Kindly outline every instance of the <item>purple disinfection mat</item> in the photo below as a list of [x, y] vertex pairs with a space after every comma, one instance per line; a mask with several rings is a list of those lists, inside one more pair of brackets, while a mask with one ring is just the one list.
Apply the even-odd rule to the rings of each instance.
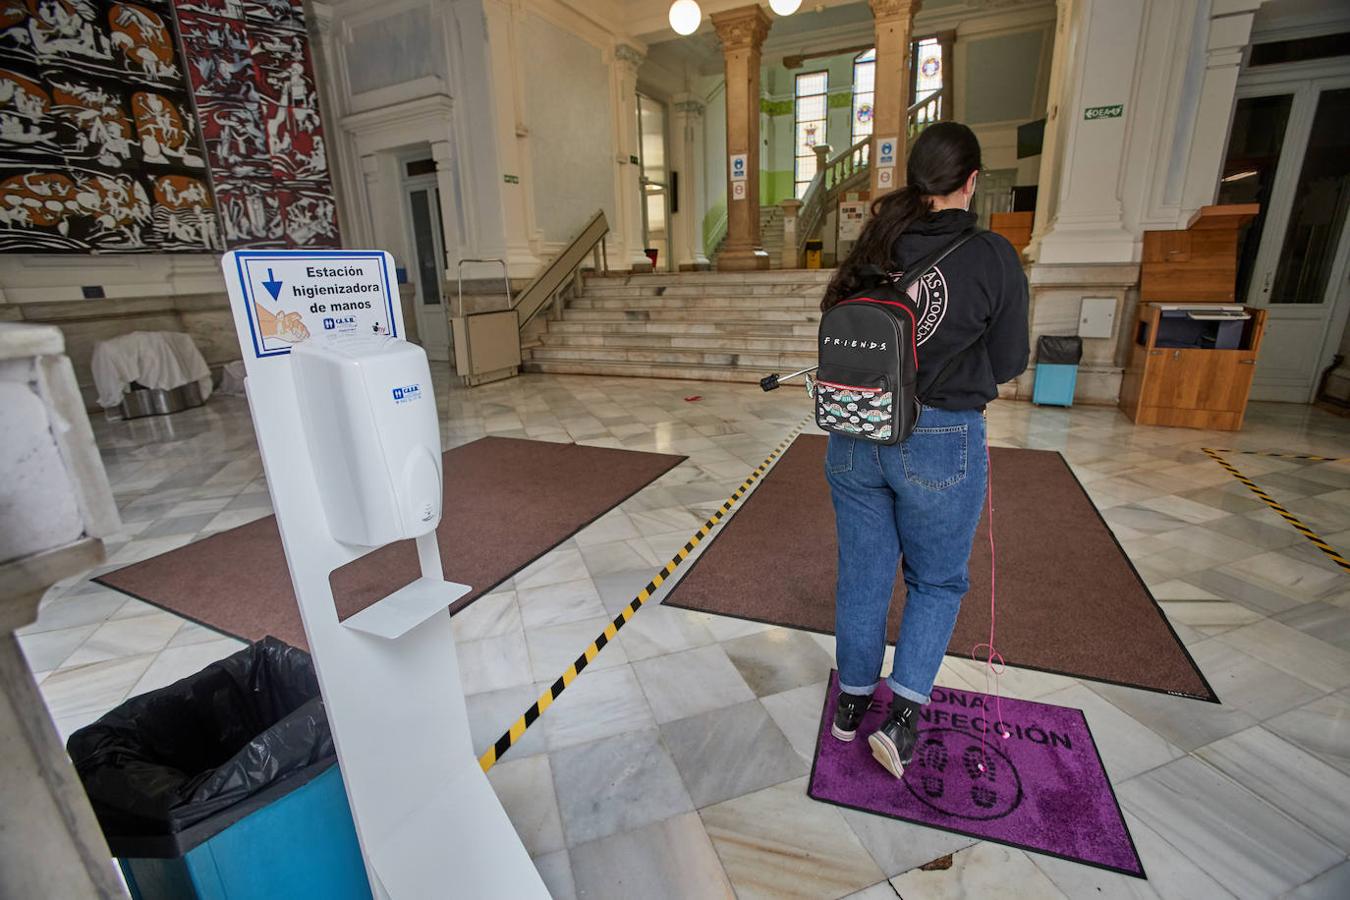
[[[853, 743], [840, 742], [829, 733], [838, 697], [837, 672], [831, 678], [822, 716], [808, 794], [817, 800], [1008, 845], [1143, 878], [1145, 873], [1086, 721], [1079, 709], [1005, 698], [1000, 700], [1001, 719], [992, 695], [935, 686], [930, 704], [923, 709], [918, 746], [903, 779], [898, 781], [873, 759], [866, 736], [878, 728], [892, 697], [883, 681]], [[1010, 737], [1001, 739], [993, 722], [1004, 723]], [[988, 728], [982, 751], [980, 736]]]

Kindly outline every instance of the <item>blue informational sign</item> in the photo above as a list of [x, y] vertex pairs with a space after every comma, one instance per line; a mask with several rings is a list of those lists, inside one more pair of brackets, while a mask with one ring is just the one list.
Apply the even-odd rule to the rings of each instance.
[[884, 138], [878, 138], [877, 149], [877, 160], [876, 165], [879, 167], [896, 166], [896, 152], [898, 139], [893, 137], [886, 137]]
[[291, 346], [321, 334], [380, 334], [398, 336], [389, 255], [379, 251], [247, 250], [231, 252], [237, 281], [230, 292], [232, 303], [242, 303], [251, 333], [254, 353], [259, 358], [289, 354]]

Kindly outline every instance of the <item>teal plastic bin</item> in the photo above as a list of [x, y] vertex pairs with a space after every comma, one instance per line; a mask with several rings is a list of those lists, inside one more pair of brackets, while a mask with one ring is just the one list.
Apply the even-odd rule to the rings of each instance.
[[267, 898], [324, 898], [328, 900], [370, 900], [371, 893], [312, 661], [306, 652], [269, 637], [166, 687], [133, 697], [69, 738], [68, 750], [113, 855], [117, 858], [135, 900], [263, 900]]
[[[204, 900], [255, 900], [310, 897], [337, 900], [370, 900], [371, 895], [344, 787], [336, 763], [298, 787], [288, 783], [284, 797], [260, 796], [261, 806], [175, 858], [119, 857], [119, 862], [134, 900], [197, 898]], [[194, 835], [187, 831], [180, 836], [190, 842]]]
[[1082, 340], [1076, 336], [1056, 336], [1042, 335], [1037, 341], [1037, 361], [1033, 392], [1033, 404], [1040, 405], [1072, 406], [1075, 392], [1078, 367], [1082, 353]]
[[1040, 405], [1072, 406], [1076, 385], [1077, 365], [1038, 363], [1035, 370], [1035, 378], [1033, 394], [1033, 403]]

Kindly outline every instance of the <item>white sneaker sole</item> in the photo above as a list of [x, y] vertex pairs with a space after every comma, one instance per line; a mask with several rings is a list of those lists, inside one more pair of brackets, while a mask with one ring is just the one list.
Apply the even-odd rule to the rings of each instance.
[[868, 739], [874, 758], [897, 779], [903, 778], [905, 769], [895, 745], [883, 732], [878, 731], [871, 734]]
[[831, 726], [831, 733], [833, 737], [842, 742], [852, 742], [856, 737], [857, 731], [843, 731], [837, 725], [832, 723]]

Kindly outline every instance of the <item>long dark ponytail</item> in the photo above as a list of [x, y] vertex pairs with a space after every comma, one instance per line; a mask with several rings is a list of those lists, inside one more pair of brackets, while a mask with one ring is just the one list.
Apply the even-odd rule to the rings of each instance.
[[888, 271], [893, 268], [892, 255], [896, 240], [913, 223], [931, 211], [933, 197], [947, 195], [961, 188], [971, 173], [981, 168], [981, 150], [975, 134], [965, 125], [954, 122], [939, 122], [926, 127], [911, 148], [907, 162], [907, 184], [901, 189], [885, 194], [872, 203], [870, 218], [848, 256], [838, 267], [822, 298], [821, 309], [825, 310], [866, 287], [865, 267], [876, 266]]

